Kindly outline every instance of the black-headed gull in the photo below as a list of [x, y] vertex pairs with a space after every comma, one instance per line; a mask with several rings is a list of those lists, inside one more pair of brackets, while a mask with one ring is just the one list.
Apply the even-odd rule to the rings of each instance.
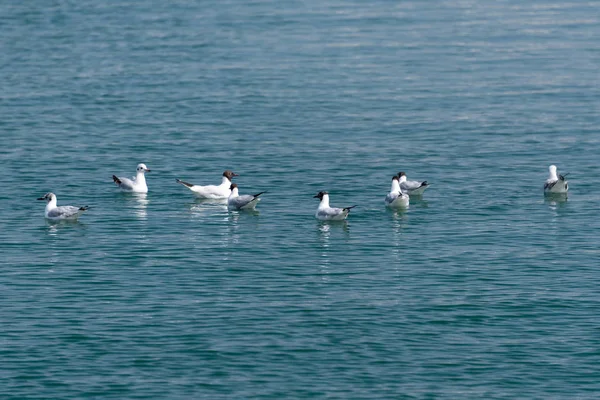
[[320, 220], [345, 220], [349, 213], [352, 208], [357, 207], [354, 205], [349, 207], [341, 208], [336, 208], [330, 207], [329, 202], [329, 194], [325, 191], [321, 191], [316, 195], [312, 197], [320, 199], [320, 203], [316, 212], [315, 217]]
[[402, 191], [411, 195], [422, 195], [425, 190], [429, 185], [427, 181], [407, 181], [407, 177], [405, 172], [399, 172], [398, 175], [400, 187]]
[[45, 218], [52, 220], [75, 220], [85, 211], [90, 208], [87, 206], [80, 207], [70, 206], [57, 206], [57, 199], [54, 193], [50, 192], [41, 197], [36, 200], [46, 200], [47, 204], [45, 210]]
[[254, 210], [257, 204], [260, 200], [259, 196], [265, 192], [265, 191], [252, 195], [239, 195], [238, 188], [237, 184], [233, 183], [230, 186], [231, 193], [228, 198], [228, 210]]
[[547, 194], [566, 194], [568, 191], [568, 181], [564, 178], [567, 174], [561, 175], [557, 173], [557, 167], [554, 165], [549, 165], [549, 177], [546, 181], [544, 187], [544, 192]]
[[392, 179], [392, 183], [390, 192], [385, 198], [385, 203], [387, 207], [394, 208], [405, 208], [409, 206], [409, 195], [402, 192], [399, 182], [398, 176], [394, 176]]
[[230, 186], [232, 185], [231, 179], [238, 175], [233, 172], [229, 170], [225, 170], [222, 175], [222, 183], [219, 185], [208, 185], [204, 186], [196, 185], [177, 179], [176, 178], [176, 182], [180, 183], [190, 189], [197, 197], [207, 199], [226, 199], [230, 196], [231, 192]]
[[137, 165], [136, 172], [137, 170], [136, 176], [132, 179], [122, 177], [112, 176], [113, 180], [118, 187], [124, 191], [130, 192], [141, 193], [147, 193], [148, 189], [145, 178], [145, 173], [150, 171], [145, 164], [141, 163]]

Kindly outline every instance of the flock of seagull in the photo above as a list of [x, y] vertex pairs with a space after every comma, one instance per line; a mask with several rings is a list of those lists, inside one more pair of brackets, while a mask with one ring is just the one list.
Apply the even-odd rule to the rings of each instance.
[[[225, 170], [222, 175], [222, 181], [220, 185], [195, 185], [176, 178], [176, 182], [188, 188], [197, 197], [202, 199], [227, 200], [227, 206], [230, 211], [255, 210], [263, 192], [252, 195], [239, 195], [238, 185], [232, 182], [233, 177], [239, 176], [230, 170]], [[410, 196], [422, 196], [424, 191], [429, 187], [428, 181], [408, 181], [405, 173], [401, 172], [392, 178], [391, 190], [384, 199], [385, 206], [394, 209], [403, 209], [408, 207], [410, 200]], [[50, 220], [75, 220], [90, 207], [86, 206], [82, 207], [70, 206], [58, 206], [56, 195], [50, 192], [37, 199], [47, 201], [45, 212], [45, 217]], [[351, 209], [357, 205], [340, 208], [330, 206], [328, 192], [321, 191], [313, 197], [319, 199], [320, 203], [315, 214], [316, 219], [327, 221], [340, 221], [346, 219]], [[122, 191], [137, 193], [147, 193], [148, 189], [145, 177], [145, 173], [150, 171], [145, 164], [139, 163], [136, 169], [136, 176], [131, 179], [123, 177], [112, 176], [114, 182]], [[566, 195], [568, 191], [568, 182], [565, 178], [566, 174], [562, 175], [558, 174], [556, 165], [550, 165], [549, 170], [549, 176], [544, 185], [544, 193], [548, 195]]]

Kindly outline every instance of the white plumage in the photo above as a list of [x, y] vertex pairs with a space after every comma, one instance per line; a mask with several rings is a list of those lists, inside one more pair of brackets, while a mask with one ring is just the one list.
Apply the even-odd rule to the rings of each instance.
[[409, 206], [409, 196], [402, 192], [399, 182], [398, 176], [394, 176], [392, 179], [392, 184], [391, 188], [390, 193], [386, 196], [385, 201], [386, 206], [390, 208], [405, 208]]
[[425, 190], [429, 185], [427, 181], [408, 181], [405, 172], [399, 172], [398, 175], [400, 187], [403, 192], [412, 195], [422, 195]]
[[85, 211], [90, 207], [85, 206], [81, 207], [69, 206], [57, 206], [57, 199], [54, 193], [49, 192], [42, 197], [38, 198], [38, 200], [46, 200], [47, 204], [45, 210], [45, 218], [52, 220], [75, 220]]
[[313, 197], [320, 199], [320, 203], [318, 207], [316, 212], [315, 217], [320, 220], [327, 220], [340, 221], [346, 219], [349, 213], [352, 208], [356, 207], [355, 205], [353, 206], [342, 208], [335, 208], [329, 206], [329, 196], [327, 191], [322, 191]]
[[230, 185], [231, 187], [231, 179], [237, 175], [231, 171], [227, 170], [222, 173], [222, 181], [220, 185], [205, 185], [207, 186], [196, 185], [176, 179], [177, 182], [185, 186], [191, 190], [198, 198], [209, 199], [226, 199], [230, 196], [231, 192]]
[[546, 181], [544, 185], [544, 192], [547, 194], [566, 194], [568, 191], [568, 182], [564, 177], [568, 174], [563, 175], [557, 174], [557, 167], [554, 165], [549, 165], [549, 177]]
[[231, 184], [230, 189], [231, 189], [231, 193], [228, 198], [228, 210], [254, 210], [257, 204], [260, 200], [259, 196], [265, 192], [261, 192], [254, 195], [239, 195], [238, 188], [237, 184]]
[[143, 193], [147, 193], [148, 189], [145, 178], [145, 173], [150, 171], [145, 164], [141, 163], [137, 165], [136, 171], [136, 175], [134, 178], [130, 179], [123, 177], [112, 176], [115, 183], [121, 190], [128, 192]]

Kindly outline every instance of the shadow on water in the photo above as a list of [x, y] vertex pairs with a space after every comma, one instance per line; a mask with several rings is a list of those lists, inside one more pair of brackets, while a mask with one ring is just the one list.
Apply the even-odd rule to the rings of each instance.
[[261, 214], [256, 210], [243, 210], [241, 211], [228, 211], [227, 221], [229, 222], [228, 227], [228, 241], [234, 244], [238, 243], [243, 232], [252, 231], [252, 230], [256, 231], [258, 229], [260, 221], [259, 215]]
[[190, 212], [196, 216], [204, 216], [213, 214], [216, 212], [227, 212], [227, 199], [196, 199], [192, 202], [188, 203], [188, 207]]
[[429, 208], [428, 201], [424, 199], [422, 195], [413, 195], [411, 196], [410, 197], [410, 202], [409, 207], [422, 208]]
[[45, 222], [48, 233], [52, 236], [56, 235], [60, 229], [72, 229], [73, 227], [77, 227], [84, 228], [86, 225], [78, 220], [62, 220], [58, 221], [50, 220], [46, 219]]
[[546, 194], [544, 197], [544, 202], [548, 205], [551, 210], [556, 211], [557, 211], [565, 207], [567, 204], [568, 197], [567, 194]]

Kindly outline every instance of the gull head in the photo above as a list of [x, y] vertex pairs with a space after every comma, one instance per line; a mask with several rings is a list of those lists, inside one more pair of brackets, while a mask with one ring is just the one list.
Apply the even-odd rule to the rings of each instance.
[[49, 202], [56, 198], [55, 194], [51, 192], [47, 192], [43, 197], [37, 198], [37, 200], [45, 200], [48, 202]]
[[399, 181], [399, 176], [393, 176], [392, 181]]
[[554, 165], [550, 165], [549, 168], [549, 172], [552, 174], [556, 174], [557, 170], [557, 167]]
[[234, 173], [233, 171], [227, 170], [223, 172], [223, 176], [230, 180], [234, 177], [239, 175]]
[[316, 194], [316, 195], [312, 197], [315, 198], [319, 198], [321, 201], [325, 195], [328, 195], [328, 192], [326, 191], [320, 191], [320, 192]]
[[136, 170], [138, 173], [142, 173], [149, 172], [152, 170], [148, 169], [146, 165], [142, 163], [140, 163], [139, 165], [138, 163]]

